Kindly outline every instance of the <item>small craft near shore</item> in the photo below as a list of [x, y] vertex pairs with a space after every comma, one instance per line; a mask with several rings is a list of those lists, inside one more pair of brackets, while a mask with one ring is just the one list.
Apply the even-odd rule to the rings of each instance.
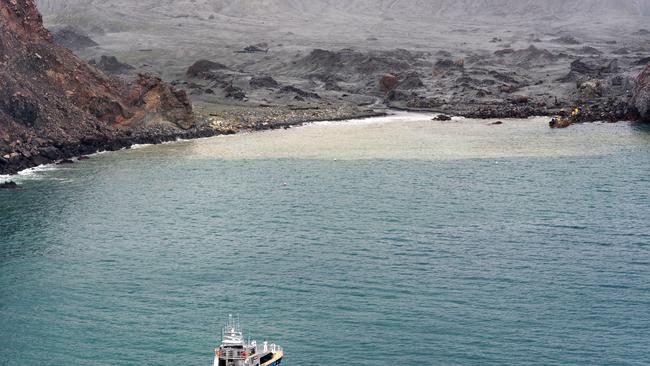
[[265, 340], [260, 347], [255, 340], [251, 341], [245, 341], [239, 322], [230, 315], [228, 321], [222, 330], [222, 342], [220, 346], [215, 349], [214, 366], [277, 366], [281, 364], [284, 353], [282, 348], [274, 343], [269, 344]]

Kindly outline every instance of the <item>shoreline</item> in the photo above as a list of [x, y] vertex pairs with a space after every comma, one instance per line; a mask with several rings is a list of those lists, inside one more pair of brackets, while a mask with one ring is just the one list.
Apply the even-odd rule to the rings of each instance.
[[[550, 115], [540, 114], [478, 117], [474, 115], [465, 113], [448, 113], [438, 110], [422, 108], [401, 108], [397, 106], [386, 106], [388, 107], [362, 111], [356, 111], [340, 114], [326, 114], [334, 111], [326, 111], [324, 116], [306, 116], [296, 119], [289, 118], [270, 122], [263, 119], [256, 122], [231, 125], [210, 125], [209, 120], [215, 116], [205, 118], [200, 126], [189, 130], [182, 131], [172, 130], [166, 131], [159, 126], [139, 131], [133, 136], [121, 136], [117, 138], [109, 139], [90, 138], [71, 143], [43, 146], [39, 148], [46, 149], [53, 146], [63, 152], [55, 158], [48, 158], [41, 155], [16, 161], [13, 165], [9, 164], [0, 167], [0, 180], [10, 182], [12, 178], [20, 175], [25, 171], [67, 163], [76, 162], [89, 155], [130, 149], [137, 145], [156, 145], [181, 141], [188, 141], [205, 138], [299, 127], [313, 123], [363, 120], [371, 118], [389, 116], [396, 112], [437, 114], [460, 118], [485, 120], [498, 119], [552, 118]], [[584, 118], [574, 124], [601, 122], [606, 123], [629, 122], [634, 123], [634, 121], [623, 119], [615, 121], [599, 118]]]
[[[131, 148], [136, 145], [155, 145], [182, 140], [192, 140], [211, 137], [236, 134], [246, 132], [254, 132], [289, 128], [302, 126], [310, 123], [336, 121], [357, 120], [386, 116], [391, 113], [379, 110], [367, 110], [341, 114], [334, 113], [330, 116], [321, 118], [311, 118], [307, 116], [295, 120], [288, 119], [275, 122], [257, 122], [250, 124], [230, 125], [226, 126], [212, 125], [206, 120], [198, 127], [186, 131], [164, 130], [143, 130], [132, 136], [121, 136], [111, 139], [89, 138], [74, 142], [38, 146], [41, 153], [35, 156], [22, 154], [15, 156], [11, 160], [1, 157], [0, 174], [1, 180], [11, 181], [12, 178], [27, 170], [47, 166], [69, 163], [79, 158], [99, 153], [118, 151]], [[56, 148], [59, 154], [47, 156], [46, 150]]]

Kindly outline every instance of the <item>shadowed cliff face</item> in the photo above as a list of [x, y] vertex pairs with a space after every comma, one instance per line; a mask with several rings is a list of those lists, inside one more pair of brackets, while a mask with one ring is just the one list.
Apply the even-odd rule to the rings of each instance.
[[[48, 161], [67, 154], [51, 150], [88, 141], [108, 141], [132, 134], [134, 130], [163, 123], [166, 127], [184, 129], [193, 127], [192, 108], [184, 92], [178, 91], [154, 77], [141, 74], [134, 82], [129, 83], [105, 75], [64, 48], [53, 43], [51, 34], [43, 27], [42, 20], [33, 0], [0, 0], [0, 173], [13, 171], [18, 167], [25, 167]], [[50, 149], [47, 154], [42, 153], [44, 149]]]

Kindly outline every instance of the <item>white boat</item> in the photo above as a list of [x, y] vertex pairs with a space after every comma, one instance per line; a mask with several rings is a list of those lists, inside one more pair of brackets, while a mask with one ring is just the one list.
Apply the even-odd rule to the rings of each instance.
[[238, 320], [237, 322], [230, 314], [228, 321], [222, 330], [222, 342], [220, 346], [215, 349], [214, 366], [275, 366], [280, 365], [284, 354], [282, 348], [274, 343], [269, 344], [265, 340], [260, 347], [255, 340], [246, 342]]

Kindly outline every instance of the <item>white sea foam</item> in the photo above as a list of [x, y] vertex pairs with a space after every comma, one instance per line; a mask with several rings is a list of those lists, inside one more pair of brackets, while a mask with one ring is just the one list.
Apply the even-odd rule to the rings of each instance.
[[58, 169], [58, 166], [54, 164], [46, 164], [22, 170], [15, 174], [11, 175], [0, 175], [0, 181], [15, 181], [17, 182], [27, 180], [40, 179], [43, 175], [44, 172], [46, 172]]

